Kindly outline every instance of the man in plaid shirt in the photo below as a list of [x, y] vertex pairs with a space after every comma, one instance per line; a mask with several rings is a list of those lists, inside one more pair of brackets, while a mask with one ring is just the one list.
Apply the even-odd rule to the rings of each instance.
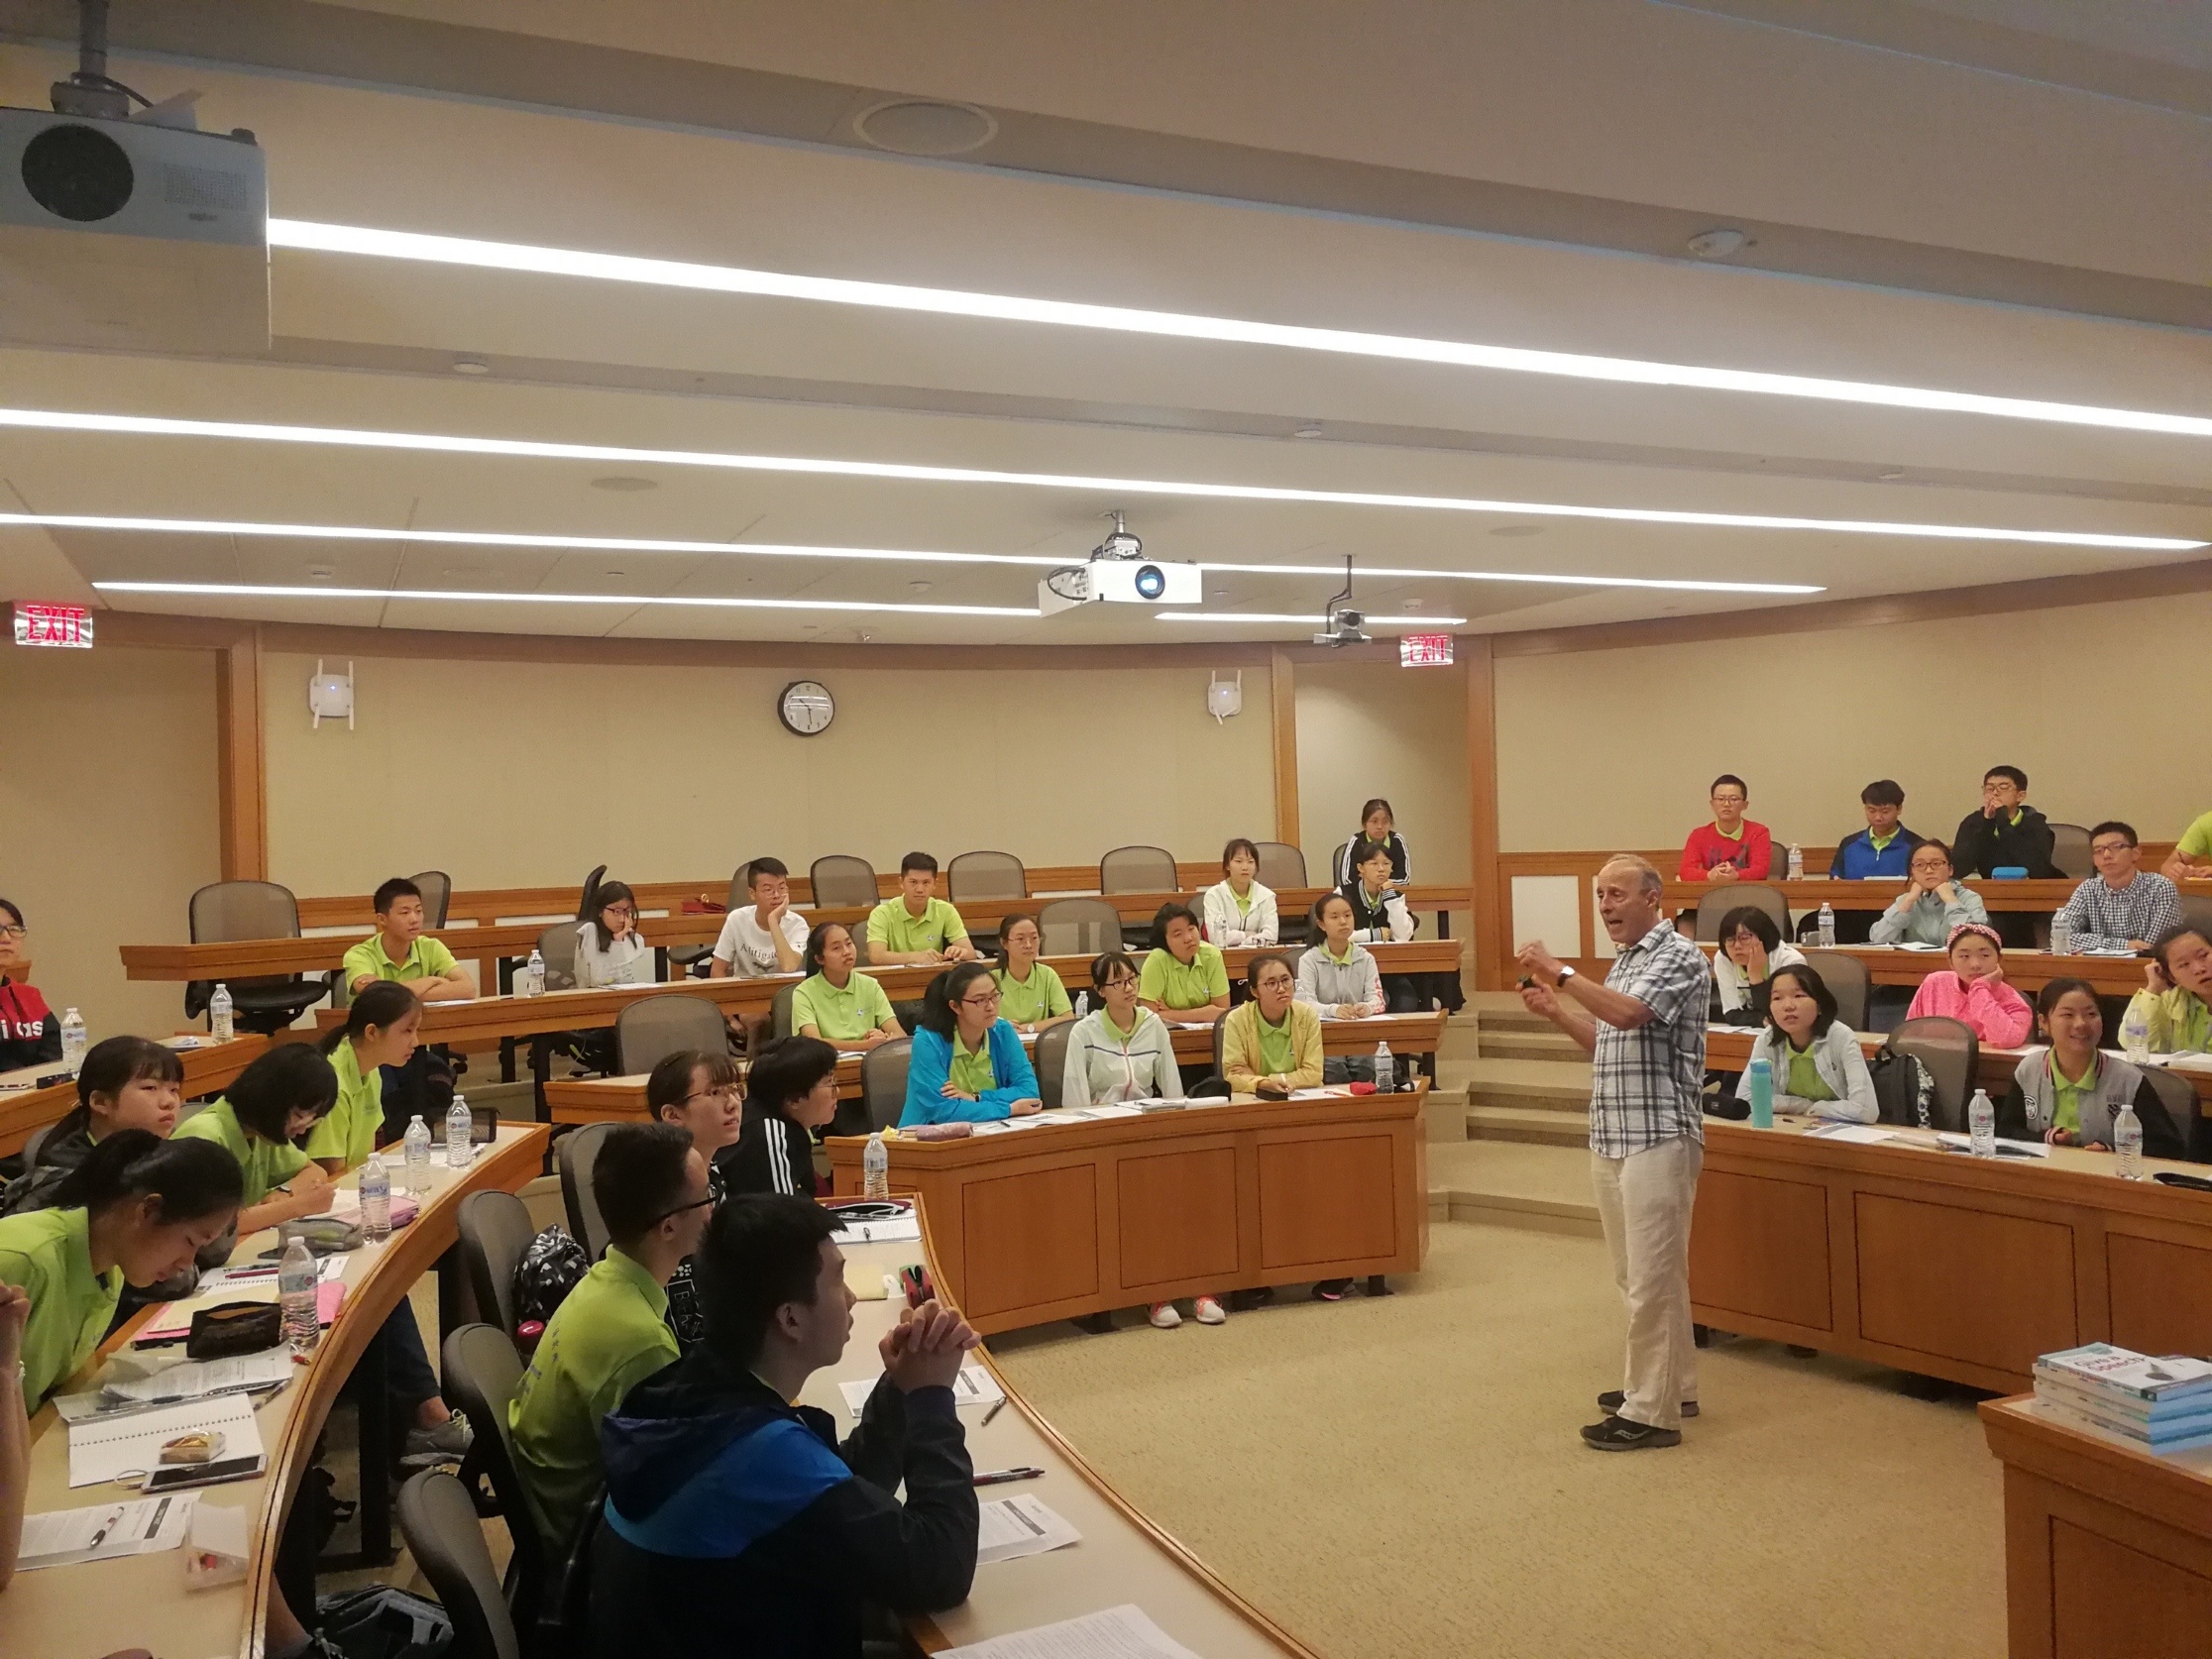
[[1661, 918], [1662, 876], [1648, 861], [1625, 853], [1608, 861], [1596, 878], [1596, 903], [1617, 954], [1603, 986], [1563, 964], [1538, 940], [1519, 949], [1524, 1004], [1571, 1036], [1593, 1059], [1591, 1134], [1593, 1178], [1615, 1277], [1629, 1314], [1624, 1388], [1598, 1396], [1605, 1419], [1581, 1431], [1588, 1445], [1610, 1452], [1678, 1445], [1682, 1417], [1697, 1415], [1696, 1368], [1688, 1280], [1688, 1242], [1703, 1150], [1702, 1105], [1711, 971], [1704, 952]]
[[2183, 920], [2178, 892], [2173, 883], [2160, 874], [2139, 871], [2139, 837], [2132, 827], [2116, 820], [2097, 825], [2091, 831], [2091, 850], [2099, 875], [2083, 883], [2052, 919], [2071, 927], [2073, 950], [2141, 950]]

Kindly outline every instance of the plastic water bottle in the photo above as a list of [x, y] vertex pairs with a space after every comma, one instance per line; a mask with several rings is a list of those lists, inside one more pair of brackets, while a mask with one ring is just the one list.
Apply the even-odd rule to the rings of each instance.
[[210, 1034], [215, 1042], [226, 1043], [234, 1040], [234, 1001], [225, 983], [217, 983], [209, 1007]]
[[1804, 876], [1804, 861], [1801, 847], [1796, 843], [1791, 843], [1787, 850], [1787, 875], [1790, 880], [1801, 880]]
[[420, 1195], [429, 1191], [432, 1139], [431, 1132], [420, 1114], [414, 1114], [403, 1137], [403, 1168], [406, 1190], [411, 1194]]
[[72, 1006], [65, 1009], [60, 1029], [63, 1065], [71, 1075], [77, 1074], [89, 1046], [86, 1026], [77, 1008]]
[[1750, 1060], [1746, 1073], [1750, 1107], [1749, 1121], [1752, 1127], [1763, 1129], [1773, 1127], [1773, 1081], [1771, 1064], [1763, 1054], [1757, 1054]]
[[882, 1201], [889, 1198], [888, 1150], [880, 1130], [870, 1135], [863, 1154], [863, 1198]]
[[1395, 1093], [1394, 1059], [1385, 1043], [1379, 1043], [1375, 1057], [1375, 1086], [1378, 1093]]
[[2123, 1052], [2130, 1060], [2140, 1062], [2150, 1053], [2150, 1033], [2148, 1016], [2132, 1000], [2121, 1024], [2121, 1042]]
[[531, 997], [542, 995], [546, 988], [546, 972], [545, 963], [540, 949], [533, 946], [524, 969], [524, 982], [520, 990], [521, 995]]
[[447, 1163], [449, 1170], [456, 1172], [467, 1168], [473, 1158], [473, 1117], [462, 1094], [456, 1093], [446, 1118]]
[[1995, 1158], [1997, 1154], [1995, 1127], [1995, 1110], [1986, 1090], [1977, 1088], [1968, 1106], [1968, 1120], [1971, 1154], [1978, 1158]]
[[389, 1172], [380, 1153], [373, 1152], [363, 1167], [359, 1182], [360, 1203], [366, 1237], [373, 1242], [381, 1242], [389, 1236], [391, 1183]]
[[1088, 991], [1078, 992], [1074, 1005], [1074, 1014], [1078, 1020], [1086, 1018], [1090, 1010], [1090, 1001]]
[[2054, 917], [2050, 925], [2048, 946], [2049, 953], [2056, 955], [2070, 954], [2072, 949], [2072, 931], [2070, 923], [2059, 917]]
[[1835, 924], [1835, 915], [1831, 905], [1825, 901], [1818, 910], [1816, 922], [1816, 944], [1822, 948], [1833, 948], [1836, 942]]
[[318, 1273], [316, 1262], [304, 1238], [295, 1236], [285, 1248], [279, 1264], [279, 1296], [283, 1334], [295, 1354], [311, 1354], [319, 1342]]
[[2118, 1175], [2123, 1179], [2140, 1180], [2144, 1178], [2143, 1160], [2143, 1128], [2132, 1104], [2124, 1101], [2119, 1107], [2115, 1117], [2113, 1134]]

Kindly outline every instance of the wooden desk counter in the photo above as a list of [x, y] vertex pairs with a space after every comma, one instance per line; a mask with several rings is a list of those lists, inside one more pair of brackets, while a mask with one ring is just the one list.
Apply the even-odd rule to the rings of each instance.
[[[2021, 1060], [2031, 1053], [2041, 1052], [2041, 1047], [2016, 1049], [1981, 1046], [1977, 1052], [1977, 1084], [1990, 1092], [1992, 1099], [2000, 1103]], [[1708, 1063], [1709, 1069], [1739, 1072], [1748, 1064], [1756, 1032], [1754, 1028], [1709, 1027]], [[2189, 1063], [2170, 1063], [2163, 1068], [2187, 1080], [2195, 1091], [2201, 1105], [2212, 1104], [2212, 1061], [2196, 1064], [2207, 1056], [2187, 1056]], [[1862, 1051], [1869, 1058], [1881, 1049], [1886, 1039], [1881, 1033], [1857, 1033]], [[2122, 1057], [2117, 1051], [2107, 1050], [2115, 1057]]]
[[[1705, 896], [1734, 886], [1762, 886], [1780, 889], [1793, 912], [1816, 911], [1825, 902], [1839, 912], [1875, 913], [1887, 909], [1910, 884], [1902, 878], [1846, 880], [1808, 875], [1805, 879], [1715, 884], [1667, 880], [1662, 894], [1665, 907], [1695, 913]], [[1970, 878], [1966, 884], [1991, 913], [2008, 912], [2046, 913], [2061, 908], [2081, 884], [2078, 879], [2006, 879]], [[2212, 891], [2212, 884], [2190, 884], [2191, 888], [2201, 885]]]
[[[1981, 1159], [1900, 1143], [1858, 1144], [1809, 1136], [1807, 1120], [1781, 1119], [1772, 1131], [1708, 1118], [1707, 1153], [1691, 1235], [1693, 1316], [1702, 1323], [2007, 1392], [2028, 1388], [2037, 1355], [2101, 1339], [2153, 1354], [2212, 1351], [2212, 1194], [2117, 1178], [2112, 1156], [2059, 1147], [2045, 1159]], [[2202, 1174], [2204, 1166], [2152, 1160], [2145, 1166]]]
[[[248, 1034], [222, 1045], [205, 1038], [179, 1037], [165, 1041], [177, 1050], [184, 1073], [182, 1096], [187, 1100], [222, 1091], [254, 1059], [270, 1046], [266, 1037]], [[77, 1103], [74, 1077], [46, 1087], [0, 1093], [0, 1156], [21, 1151], [31, 1134], [65, 1115]], [[63, 1069], [59, 1060], [0, 1073], [0, 1084], [31, 1082]]]
[[[2074, 977], [2088, 981], [2101, 995], [2126, 996], [2146, 987], [2146, 958], [2132, 956], [2057, 955], [2043, 950], [2007, 949], [2002, 952], [2006, 980], [2033, 1002], [2035, 993], [2053, 978]], [[1873, 984], [1917, 987], [1930, 973], [1948, 968], [1943, 952], [1859, 943], [1827, 947], [1864, 963]], [[1717, 947], [1709, 940], [1700, 944], [1710, 957]]]
[[[185, 1589], [184, 1549], [19, 1574], [8, 1590], [0, 1619], [0, 1656], [42, 1659], [143, 1647], [180, 1655], [232, 1654], [257, 1659], [263, 1648], [267, 1604], [281, 1526], [339, 1389], [372, 1337], [413, 1284], [456, 1242], [458, 1204], [471, 1191], [494, 1187], [516, 1192], [540, 1171], [547, 1130], [543, 1126], [502, 1124], [498, 1137], [457, 1179], [436, 1162], [418, 1219], [383, 1244], [353, 1252], [345, 1269], [348, 1294], [337, 1318], [292, 1383], [257, 1408], [257, 1423], [268, 1454], [268, 1471], [255, 1481], [202, 1489], [199, 1502], [246, 1509], [253, 1556], [245, 1583], [202, 1593]], [[33, 1418], [29, 1512], [85, 1506], [119, 1494], [115, 1486], [68, 1489], [67, 1431], [50, 1406]], [[273, 1231], [241, 1240], [233, 1261], [248, 1261], [275, 1241]], [[232, 1289], [207, 1300], [274, 1299], [274, 1286], [267, 1291]]]
[[2010, 1659], [2117, 1659], [2121, 1656], [2202, 1655], [2212, 1646], [2212, 1449], [2156, 1456], [2070, 1426], [2029, 1396], [1981, 1403], [1979, 1412], [1990, 1449], [2004, 1466], [2008, 1638]]
[[[1428, 1214], [1422, 1085], [1400, 1093], [1270, 1102], [1249, 1098], [1084, 1122], [1056, 1122], [946, 1141], [890, 1140], [892, 1185], [921, 1194], [932, 1218], [934, 1248], [948, 1289], [977, 1330], [989, 1333], [1196, 1294], [1329, 1278], [1417, 1272], [1425, 1256]], [[837, 1193], [860, 1191], [862, 1138], [827, 1140]]]
[[[546, 1082], [545, 1093], [553, 1124], [572, 1125], [600, 1121], [644, 1121], [646, 1073], [622, 1076], [560, 1079]], [[1433, 1052], [1441, 1037], [1444, 1016], [1435, 1012], [1424, 1015], [1384, 1015], [1361, 1021], [1327, 1021], [1323, 1023], [1324, 1053], [1347, 1056], [1372, 1054], [1374, 1043], [1387, 1041], [1397, 1054]], [[1177, 1059], [1187, 1063], [1211, 1062], [1212, 1028], [1179, 1026], [1171, 1034]], [[862, 1054], [841, 1055], [836, 1071], [839, 1098], [859, 1099]]]

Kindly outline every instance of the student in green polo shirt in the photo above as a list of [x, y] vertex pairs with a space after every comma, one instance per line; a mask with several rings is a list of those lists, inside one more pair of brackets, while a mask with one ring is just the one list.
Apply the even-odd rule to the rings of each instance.
[[679, 1265], [696, 1251], [714, 1203], [707, 1164], [687, 1131], [672, 1123], [618, 1125], [608, 1133], [593, 1163], [593, 1190], [611, 1240], [604, 1257], [564, 1299], [543, 1333], [508, 1410], [513, 1457], [539, 1534], [551, 1550], [565, 1551], [601, 1479], [600, 1425], [637, 1382], [679, 1360], [678, 1344], [666, 1321], [668, 1280]]
[[175, 1136], [209, 1140], [225, 1147], [239, 1163], [245, 1181], [238, 1226], [241, 1237], [299, 1216], [321, 1213], [330, 1201], [330, 1180], [319, 1164], [293, 1144], [331, 1111], [338, 1099], [338, 1080], [329, 1060], [307, 1044], [283, 1044], [270, 1050], [247, 1066], [222, 1097], [177, 1126]]
[[2212, 879], [2212, 811], [2192, 820], [2159, 871], [2168, 879], [2174, 881]]
[[1253, 997], [1228, 1015], [1222, 1033], [1223, 1077], [1235, 1093], [1284, 1099], [1295, 1089], [1317, 1087], [1323, 1082], [1325, 1058], [1319, 1009], [1295, 999], [1295, 972], [1286, 954], [1266, 950], [1251, 958], [1246, 978]]
[[1042, 938], [1039, 921], [1030, 915], [1017, 913], [1002, 918], [993, 976], [1001, 992], [1001, 1016], [1022, 1033], [1032, 1035], [1053, 1025], [1073, 1020], [1074, 1013], [1063, 983], [1051, 965], [1039, 959]]
[[970, 942], [964, 922], [949, 902], [933, 897], [939, 866], [933, 855], [916, 850], [905, 855], [901, 864], [901, 894], [880, 903], [869, 915], [866, 932], [871, 965], [925, 965], [972, 960], [980, 954]]
[[425, 936], [425, 911], [419, 887], [409, 879], [393, 878], [382, 883], [373, 897], [379, 930], [346, 952], [342, 968], [350, 993], [357, 995], [370, 984], [382, 979], [405, 983], [423, 1002], [473, 998], [477, 994], [475, 984], [441, 940]]
[[1226, 965], [1220, 948], [1204, 940], [1198, 919], [1186, 905], [1168, 904], [1157, 912], [1152, 931], [1152, 948], [1141, 967], [1140, 997], [1144, 1004], [1168, 1022], [1207, 1024], [1229, 1009], [1230, 999]]
[[304, 1151], [334, 1177], [365, 1161], [378, 1143], [378, 1133], [385, 1120], [381, 1068], [403, 1066], [414, 1051], [421, 1010], [410, 988], [388, 981], [371, 983], [349, 1006], [347, 1022], [324, 1037], [319, 1046], [336, 1075], [338, 1091], [335, 1107], [313, 1127]]
[[2199, 928], [2187, 924], [2168, 930], [2151, 944], [2151, 960], [2146, 963], [2146, 989], [2135, 993], [2127, 1013], [2144, 1016], [2151, 1052], [2204, 1052], [2212, 1050], [2212, 940]]
[[818, 925], [810, 935], [803, 962], [809, 976], [795, 988], [790, 1022], [794, 1033], [827, 1041], [841, 1051], [860, 1052], [905, 1035], [883, 990], [872, 978], [856, 969], [857, 951], [849, 930], [841, 924], [830, 922]]
[[0, 1280], [29, 1291], [32, 1306], [23, 1341], [25, 1402], [35, 1410], [90, 1358], [107, 1332], [124, 1284], [150, 1287], [193, 1267], [196, 1253], [232, 1227], [244, 1185], [237, 1162], [220, 1148], [199, 1140], [162, 1140], [145, 1130], [125, 1130], [101, 1142], [58, 1188], [55, 1207], [0, 1219]]
[[2122, 1104], [2132, 1105], [2142, 1126], [2146, 1156], [2179, 1160], [2189, 1157], [2187, 1127], [2174, 1123], [2157, 1089], [2135, 1064], [2102, 1051], [2103, 1019], [2095, 987], [2078, 978], [2060, 977], [2048, 981], [2037, 998], [2039, 1025], [2048, 1048], [2031, 1051], [2020, 1060], [1997, 1114], [1997, 1133], [2006, 1139], [2047, 1139], [2058, 1144], [2105, 1152], [2113, 1151], [2115, 1115]]

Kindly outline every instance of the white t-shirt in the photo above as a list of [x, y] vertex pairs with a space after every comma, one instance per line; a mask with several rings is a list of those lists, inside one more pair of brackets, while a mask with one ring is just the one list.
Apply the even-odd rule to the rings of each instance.
[[599, 948], [597, 925], [589, 921], [578, 925], [577, 983], [583, 988], [649, 983], [654, 979], [654, 948], [633, 929], [627, 936], [614, 940], [608, 950]]
[[[729, 963], [732, 975], [743, 979], [780, 972], [773, 939], [757, 920], [757, 907], [748, 904], [730, 913], [712, 952], [714, 959]], [[787, 909], [780, 927], [785, 940], [794, 950], [803, 952], [811, 930], [797, 911]]]

